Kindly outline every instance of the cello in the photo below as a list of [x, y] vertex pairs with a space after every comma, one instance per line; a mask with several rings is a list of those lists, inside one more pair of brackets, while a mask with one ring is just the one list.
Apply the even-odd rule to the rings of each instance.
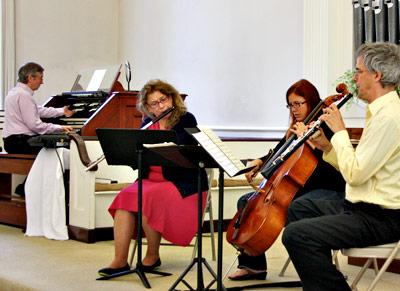
[[[300, 138], [293, 136], [267, 161], [261, 170], [262, 175], [266, 178], [260, 184], [257, 189], [248, 199], [246, 206], [239, 210], [229, 224], [226, 236], [228, 242], [237, 249], [251, 256], [256, 256], [265, 252], [274, 242], [285, 225], [286, 221], [287, 210], [296, 193], [307, 181], [317, 166], [318, 160], [314, 155], [312, 149], [305, 141], [314, 133], [318, 130], [321, 125], [321, 121], [317, 120], [309, 130]], [[328, 97], [314, 108], [305, 121], [305, 124], [315, 119], [321, 111], [322, 108], [328, 106], [334, 102], [339, 100], [338, 109], [348, 100], [353, 96], [348, 91], [344, 84], [340, 84], [336, 89], [340, 93]]]

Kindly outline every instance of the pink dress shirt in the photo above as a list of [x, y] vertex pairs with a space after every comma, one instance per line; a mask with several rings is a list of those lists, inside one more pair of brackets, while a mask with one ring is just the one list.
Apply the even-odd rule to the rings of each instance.
[[25, 84], [23, 83], [17, 83], [16, 87], [10, 90], [5, 99], [5, 112], [3, 136], [5, 138], [11, 135], [15, 135], [19, 134], [30, 135], [53, 133], [62, 132], [62, 126], [60, 125], [42, 122], [41, 117], [46, 118], [58, 117], [64, 115], [64, 108], [59, 108], [45, 107], [37, 105], [33, 97], [34, 91]]

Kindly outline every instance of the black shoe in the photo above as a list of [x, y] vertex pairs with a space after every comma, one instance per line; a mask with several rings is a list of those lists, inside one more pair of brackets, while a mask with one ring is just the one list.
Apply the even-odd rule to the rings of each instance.
[[153, 270], [161, 265], [161, 262], [160, 257], [153, 265], [147, 266], [142, 264], [142, 271], [146, 272], [150, 272], [153, 271]]
[[128, 263], [123, 267], [119, 268], [105, 268], [98, 270], [98, 274], [101, 276], [109, 276], [122, 272], [130, 270], [130, 267]]
[[20, 184], [16, 187], [15, 192], [14, 190], [15, 194], [16, 194], [22, 197], [25, 197], [25, 193], [24, 189], [25, 185], [25, 181], [24, 183]]
[[265, 271], [261, 271], [263, 272], [251, 272], [247, 274], [242, 275], [234, 277], [227, 277], [231, 280], [236, 281], [253, 280], [265, 280], [267, 275], [267, 272]]

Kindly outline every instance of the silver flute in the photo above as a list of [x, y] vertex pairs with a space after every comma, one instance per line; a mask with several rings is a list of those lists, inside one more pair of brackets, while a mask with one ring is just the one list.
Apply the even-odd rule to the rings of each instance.
[[[163, 112], [148, 123], [141, 127], [141, 128], [139, 129], [144, 130], [148, 128], [152, 125], [160, 120], [166, 116], [174, 110], [176, 110], [175, 109], [174, 105]], [[86, 172], [89, 171], [103, 161], [105, 158], [104, 154], [102, 155], [88, 166], [85, 170]]]

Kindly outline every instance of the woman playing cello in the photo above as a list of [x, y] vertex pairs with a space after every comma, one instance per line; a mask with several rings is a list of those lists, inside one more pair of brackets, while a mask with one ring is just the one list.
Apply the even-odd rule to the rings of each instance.
[[[286, 96], [287, 107], [290, 111], [290, 125], [288, 131], [275, 148], [274, 152], [284, 145], [287, 139], [292, 135], [303, 131], [304, 127], [303, 122], [317, 104], [321, 101], [317, 90], [313, 84], [306, 80], [302, 79], [293, 84], [287, 91]], [[316, 189], [321, 189], [334, 190], [338, 192], [343, 192], [345, 183], [339, 172], [329, 164], [322, 160], [322, 152], [315, 148], [312, 153], [318, 158], [318, 163], [313, 173], [309, 178], [303, 188], [296, 193], [295, 199], [303, 195], [308, 196], [313, 194], [304, 194]], [[233, 280], [265, 279], [267, 274], [267, 264], [265, 254], [257, 256], [250, 256], [241, 251], [238, 258], [238, 269], [228, 277]], [[246, 175], [246, 179], [250, 182], [263, 164], [268, 159], [268, 155], [250, 162], [256, 167]], [[242, 209], [246, 204], [248, 198], [254, 193], [248, 193], [241, 197], [238, 202], [238, 209]], [[344, 197], [326, 195], [311, 197], [314, 199], [340, 199]], [[327, 137], [330, 138], [332, 134], [329, 129], [323, 128]]]

